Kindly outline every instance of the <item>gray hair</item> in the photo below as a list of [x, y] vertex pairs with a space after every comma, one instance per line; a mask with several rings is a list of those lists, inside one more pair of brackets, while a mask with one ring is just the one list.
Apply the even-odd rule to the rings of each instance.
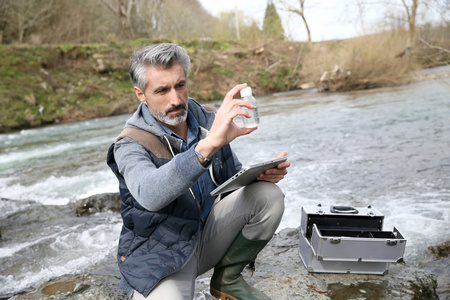
[[177, 45], [169, 43], [162, 43], [160, 44], [154, 44], [143, 47], [141, 50], [135, 50], [133, 55], [131, 58], [131, 63], [129, 69], [130, 78], [134, 86], [136, 86], [140, 89], [145, 92], [147, 84], [147, 79], [146, 75], [148, 67], [151, 66], [164, 69], [169, 68], [178, 62], [183, 68], [187, 80], [190, 63], [190, 59], [185, 49]]

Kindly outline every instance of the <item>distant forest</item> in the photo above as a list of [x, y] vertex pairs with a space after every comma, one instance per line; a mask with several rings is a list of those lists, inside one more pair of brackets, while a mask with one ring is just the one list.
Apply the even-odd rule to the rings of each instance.
[[0, 43], [7, 44], [15, 43], [40, 44], [91, 43], [114, 42], [139, 38], [184, 40], [189, 39], [234, 39], [238, 37], [250, 40], [254, 40], [263, 36], [283, 38], [283, 29], [278, 15], [273, 4], [268, 4], [263, 29], [258, 28], [255, 20], [243, 15], [242, 11], [223, 12], [219, 17], [215, 17], [208, 13], [197, 0], [153, 0], [149, 1], [137, 0], [0, 0]]

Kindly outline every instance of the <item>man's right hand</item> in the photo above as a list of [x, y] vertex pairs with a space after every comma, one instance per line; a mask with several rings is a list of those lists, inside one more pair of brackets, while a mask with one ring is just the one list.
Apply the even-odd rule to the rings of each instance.
[[234, 118], [239, 115], [250, 117], [249, 113], [239, 107], [240, 106], [244, 106], [250, 109], [255, 107], [247, 101], [234, 98], [239, 94], [239, 92], [247, 86], [247, 84], [239, 84], [232, 88], [226, 95], [220, 107], [217, 111], [214, 122], [207, 136], [197, 144], [196, 149], [199, 152], [205, 157], [209, 158], [224, 145], [228, 144], [237, 137], [242, 135], [246, 135], [256, 130], [257, 127], [252, 128], [238, 127], [233, 121]]

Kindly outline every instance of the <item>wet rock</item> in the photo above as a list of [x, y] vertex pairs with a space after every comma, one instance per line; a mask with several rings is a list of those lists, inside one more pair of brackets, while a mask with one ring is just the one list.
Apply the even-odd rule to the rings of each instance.
[[449, 250], [450, 243], [449, 241], [442, 243], [435, 246], [429, 246], [430, 253], [431, 254], [420, 262], [419, 267], [423, 268], [429, 271], [435, 275], [437, 279], [437, 285], [436, 292], [440, 295], [441, 299], [450, 299], [450, 263]]
[[57, 220], [63, 219], [73, 215], [74, 216], [73, 210], [68, 207], [64, 206], [50, 205], [42, 206], [36, 205], [32, 205], [23, 210], [18, 211], [8, 216], [0, 221], [0, 227], [13, 228], [24, 226], [32, 226], [37, 223], [48, 223]]
[[51, 296], [49, 295], [63, 294], [71, 292], [77, 290], [76, 288], [75, 290], [76, 282], [72, 280], [65, 281], [61, 280], [54, 283], [51, 283], [45, 286], [41, 289], [42, 294]]
[[61, 300], [65, 299], [70, 300], [101, 300], [126, 299], [127, 297], [126, 293], [117, 287], [118, 279], [111, 276], [87, 275], [66, 275], [44, 284], [36, 290], [32, 292], [13, 296], [10, 300], [41, 300], [48, 299]]
[[121, 202], [120, 193], [105, 193], [103, 194], [99, 194], [77, 201], [75, 204], [77, 216], [82, 216], [91, 215], [100, 212], [111, 211], [116, 212], [120, 212]]
[[433, 246], [428, 247], [432, 254], [436, 255], [438, 257], [448, 257], [448, 256], [450, 252], [450, 241], [449, 241]]

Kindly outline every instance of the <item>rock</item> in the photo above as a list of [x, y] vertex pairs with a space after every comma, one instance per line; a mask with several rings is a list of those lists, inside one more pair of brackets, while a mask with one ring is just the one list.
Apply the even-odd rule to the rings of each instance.
[[[302, 263], [298, 254], [298, 239], [299, 229], [287, 228], [276, 234], [266, 247], [259, 255], [256, 261], [256, 270], [252, 278], [250, 269], [244, 270], [243, 275], [248, 282], [263, 291], [273, 299], [416, 299], [439, 299], [436, 293], [436, 278], [431, 274], [423, 270], [404, 263], [391, 264], [389, 268], [389, 274], [384, 276], [376, 275], [336, 274], [308, 273]], [[106, 266], [103, 266], [88, 274], [81, 275], [65, 276], [44, 284], [35, 291], [28, 293], [14, 296], [11, 300], [82, 299], [110, 300], [126, 299], [126, 293], [118, 289], [119, 275], [115, 261]], [[216, 299], [209, 294], [209, 282], [212, 274], [212, 270], [197, 278], [196, 283], [195, 299], [211, 300]]]
[[450, 260], [449, 253], [450, 241], [445, 242], [435, 246], [431, 246], [428, 248], [431, 252], [428, 257], [420, 261], [419, 267], [425, 269], [429, 271], [435, 275], [437, 279], [437, 287], [436, 292], [440, 295], [441, 299], [450, 299]]
[[396, 58], [403, 57], [407, 52], [410, 56], [411, 54], [413, 49], [411, 47], [407, 47], [402, 51], [400, 52], [395, 55]]
[[253, 53], [255, 54], [253, 55], [261, 55], [265, 50], [265, 48], [264, 47], [260, 47], [256, 49], [255, 49]]
[[445, 242], [435, 246], [431, 246], [427, 248], [432, 252], [430, 253], [432, 253], [438, 257], [446, 257], [449, 255], [450, 251], [450, 241], [446, 241], [448, 242]]
[[96, 64], [94, 67], [94, 69], [97, 73], [102, 74], [108, 73], [112, 71], [114, 71], [109, 63], [105, 63], [103, 57], [102, 57], [99, 55], [94, 55], [94, 58], [96, 58]]
[[36, 300], [41, 299], [66, 300], [98, 300], [127, 299], [127, 294], [125, 291], [118, 289], [118, 278], [110, 276], [92, 275], [88, 274], [86, 275], [66, 275], [41, 285], [37, 290], [29, 293], [16, 295], [9, 299], [12, 300]]
[[316, 87], [315, 83], [311, 82], [307, 82], [309, 83], [305, 83], [300, 85], [300, 89], [311, 89]]
[[81, 216], [90, 215], [99, 212], [112, 211], [116, 212], [120, 212], [121, 202], [120, 193], [105, 193], [103, 194], [99, 194], [77, 201], [75, 204], [77, 216]]

